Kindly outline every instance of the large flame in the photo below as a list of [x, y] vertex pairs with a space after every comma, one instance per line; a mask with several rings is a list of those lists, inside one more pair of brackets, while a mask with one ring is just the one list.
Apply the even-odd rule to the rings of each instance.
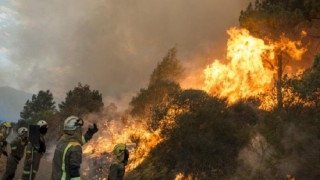
[[[130, 157], [128, 166], [126, 168], [128, 172], [133, 169], [143, 161], [148, 154], [151, 149], [155, 147], [158, 143], [162, 141], [160, 134], [160, 129], [152, 132], [148, 131], [146, 125], [132, 121], [133, 122], [124, 124], [119, 120], [113, 120], [111, 121], [105, 121], [101, 132], [97, 135], [101, 135], [98, 138], [91, 141], [84, 148], [83, 153], [91, 158], [97, 158], [106, 153], [112, 154], [113, 149], [116, 144], [121, 143], [129, 144]], [[134, 147], [130, 147], [133, 143], [137, 143]]]
[[[244, 99], [264, 93], [271, 87], [277, 69], [276, 58], [279, 53], [284, 53], [293, 59], [300, 60], [303, 54], [307, 50], [304, 48], [298, 48], [302, 45], [300, 41], [292, 41], [284, 35], [281, 36], [279, 41], [275, 42], [267, 39], [265, 40], [254, 37], [245, 29], [232, 28], [227, 31], [230, 37], [227, 44], [227, 60], [230, 61], [226, 64], [222, 64], [219, 60], [215, 60], [212, 64], [207, 66], [204, 71], [205, 80], [203, 89], [212, 95], [227, 98], [229, 103], [233, 103], [241, 99]], [[306, 32], [302, 32], [303, 36]]]

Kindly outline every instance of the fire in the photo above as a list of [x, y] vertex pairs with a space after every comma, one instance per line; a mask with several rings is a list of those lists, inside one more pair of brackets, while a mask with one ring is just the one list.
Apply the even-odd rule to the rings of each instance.
[[[301, 41], [292, 41], [283, 34], [277, 43], [266, 38], [265, 40], [254, 37], [245, 29], [232, 28], [227, 31], [230, 37], [227, 44], [227, 57], [228, 63], [224, 64], [217, 59], [203, 71], [205, 79], [203, 89], [212, 95], [226, 98], [230, 104], [238, 101], [238, 100], [260, 95], [272, 90], [272, 84], [277, 71], [277, 57], [279, 53], [289, 56], [291, 59], [300, 60], [306, 49], [301, 47]], [[136, 144], [136, 148], [129, 148], [130, 156], [126, 171], [131, 171], [144, 161], [150, 152], [156, 145], [165, 139], [161, 135], [163, 127], [169, 128], [175, 126], [175, 116], [188, 111], [188, 107], [182, 108], [173, 106], [168, 112], [166, 116], [160, 121], [158, 129], [154, 130], [150, 130], [147, 125], [148, 120], [136, 120], [121, 114], [121, 118], [113, 120], [106, 119], [101, 121], [100, 130], [96, 136], [96, 138], [91, 140], [84, 148], [83, 152], [86, 158], [97, 160], [102, 159], [110, 164], [112, 158], [112, 152], [115, 145], [120, 143], [132, 144]], [[262, 108], [267, 109], [274, 106], [275, 98], [271, 92], [268, 96], [264, 96]], [[176, 175], [176, 179], [186, 179], [185, 175], [181, 173]], [[103, 171], [103, 167], [98, 167], [97, 172]], [[187, 179], [189, 179], [193, 176], [188, 174]], [[91, 171], [91, 166], [85, 171]], [[306, 32], [301, 32], [304, 37]], [[85, 172], [87, 175], [91, 173]]]
[[[113, 149], [115, 145], [119, 143], [123, 143], [127, 144], [130, 152], [129, 161], [128, 166], [127, 164], [126, 170], [129, 171], [133, 169], [141, 163], [145, 158], [148, 154], [151, 149], [155, 147], [158, 143], [162, 141], [162, 139], [160, 136], [160, 129], [153, 132], [148, 131], [145, 125], [141, 123], [134, 123], [133, 119], [131, 123], [125, 123], [128, 125], [124, 125], [123, 123], [116, 120], [111, 121], [105, 121], [104, 126], [98, 134], [98, 138], [91, 141], [84, 147], [83, 153], [91, 159], [100, 157], [102, 154], [107, 153], [112, 154]], [[129, 147], [133, 143], [137, 143], [136, 147]]]
[[181, 173], [180, 173], [176, 175], [175, 180], [182, 180], [184, 177], [185, 176]]
[[185, 175], [182, 173], [178, 173], [177, 175], [176, 173], [175, 180], [190, 180], [197, 179], [199, 178], [195, 178], [192, 174], [186, 175]]
[[[128, 165], [126, 167], [126, 172], [129, 172], [142, 163], [146, 158], [151, 150], [159, 143], [165, 139], [162, 134], [163, 128], [171, 128], [175, 127], [175, 122], [174, 120], [176, 115], [189, 111], [189, 107], [178, 107], [173, 104], [167, 113], [159, 123], [158, 129], [153, 130], [146, 124], [150, 121], [146, 119], [135, 119], [126, 113], [118, 113], [118, 118], [114, 119], [102, 119], [98, 125], [100, 129], [93, 139], [89, 141], [90, 142], [83, 147], [84, 159], [88, 160], [85, 167], [89, 167], [83, 169], [83, 175], [88, 177], [91, 179], [101, 180], [108, 175], [108, 170], [114, 157], [112, 152], [115, 145], [119, 143], [125, 143], [130, 153]], [[97, 119], [94, 115], [91, 119]]]
[[274, 59], [274, 46], [266, 45], [263, 40], [251, 36], [247, 30], [233, 28], [227, 31], [231, 39], [228, 40], [227, 57], [231, 62], [228, 64], [223, 64], [216, 60], [204, 70], [205, 78], [205, 85], [204, 90], [211, 94], [223, 97], [227, 97], [229, 102], [233, 103], [239, 100], [253, 95], [254, 96], [267, 90], [272, 81], [274, 72], [270, 69], [264, 67], [263, 58], [267, 51], [272, 52], [268, 56], [269, 59]]
[[[205, 78], [203, 90], [207, 91], [210, 94], [226, 98], [230, 104], [234, 103], [241, 99], [245, 99], [251, 97], [255, 97], [268, 91], [272, 86], [277, 68], [276, 57], [279, 53], [287, 54], [291, 58], [299, 61], [307, 50], [304, 48], [300, 48], [302, 42], [298, 41], [292, 41], [283, 34], [277, 42], [267, 39], [265, 40], [254, 37], [246, 29], [230, 28], [227, 32], [230, 37], [227, 44], [227, 60], [230, 61], [226, 64], [222, 64], [219, 60], [215, 60], [212, 64], [207, 66], [203, 72]], [[305, 35], [306, 31], [301, 33]]]

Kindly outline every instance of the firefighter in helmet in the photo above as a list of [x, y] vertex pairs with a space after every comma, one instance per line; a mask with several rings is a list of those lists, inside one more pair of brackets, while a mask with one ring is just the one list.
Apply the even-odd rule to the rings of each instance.
[[82, 119], [78, 117], [74, 116], [70, 116], [65, 120], [64, 125], [64, 133], [58, 141], [55, 151], [53, 160], [51, 180], [80, 180], [80, 167], [82, 159], [82, 150], [81, 146], [90, 140], [94, 134], [98, 131], [96, 124], [93, 125], [93, 127], [89, 127], [85, 135], [83, 137], [81, 128], [84, 123]]
[[12, 134], [13, 130], [12, 126], [10, 122], [3, 122], [5, 123], [1, 124], [0, 135], [0, 158], [2, 154], [6, 156], [8, 156], [7, 151], [7, 143], [6, 138], [10, 135]]
[[[24, 164], [24, 167], [21, 180], [29, 180], [30, 178], [35, 179], [36, 174], [39, 168], [40, 163], [41, 159], [46, 151], [46, 146], [44, 137], [47, 132], [48, 128], [48, 125], [46, 121], [42, 120], [41, 120], [37, 122], [37, 124], [39, 127], [40, 136], [39, 137], [39, 143], [37, 144], [32, 144], [29, 140], [26, 150], [26, 156]], [[31, 164], [32, 165], [32, 173], [31, 171]], [[33, 156], [32, 153], [32, 147], [33, 149]]]
[[25, 147], [27, 145], [28, 139], [28, 130], [26, 127], [22, 127], [18, 129], [18, 137], [13, 140], [10, 144], [11, 148], [11, 152], [7, 160], [6, 169], [4, 174], [2, 178], [2, 180], [11, 180], [14, 178], [16, 169], [19, 162], [23, 156]]
[[122, 180], [124, 179], [125, 169], [126, 164], [127, 166], [129, 156], [129, 152], [125, 144], [117, 144], [114, 148], [113, 152], [115, 156], [116, 156], [111, 164], [109, 174], [108, 180]]

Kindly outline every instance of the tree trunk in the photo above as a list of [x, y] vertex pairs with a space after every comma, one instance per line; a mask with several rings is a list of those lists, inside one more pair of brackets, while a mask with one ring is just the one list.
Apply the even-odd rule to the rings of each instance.
[[278, 65], [278, 70], [277, 75], [278, 73], [277, 88], [277, 101], [278, 107], [279, 109], [283, 107], [283, 98], [281, 88], [282, 90], [282, 76], [283, 72], [282, 61], [282, 52], [280, 52], [277, 57]]

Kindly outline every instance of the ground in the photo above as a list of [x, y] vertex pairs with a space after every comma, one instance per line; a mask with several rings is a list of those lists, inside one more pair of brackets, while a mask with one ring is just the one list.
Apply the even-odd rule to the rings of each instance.
[[5, 168], [5, 157], [1, 156], [0, 159], [0, 175], [1, 177], [4, 172]]
[[[52, 168], [51, 162], [48, 161], [42, 158], [39, 170], [35, 180], [49, 180], [51, 176], [51, 166]], [[6, 161], [6, 157], [5, 156], [1, 156], [0, 161], [0, 178], [1, 178], [5, 170]], [[21, 178], [22, 171], [24, 159], [22, 159], [19, 164], [18, 168], [16, 172], [16, 176], [15, 176], [14, 180], [19, 180], [17, 179]], [[86, 178], [82, 177], [81, 179], [83, 180], [87, 180]]]

